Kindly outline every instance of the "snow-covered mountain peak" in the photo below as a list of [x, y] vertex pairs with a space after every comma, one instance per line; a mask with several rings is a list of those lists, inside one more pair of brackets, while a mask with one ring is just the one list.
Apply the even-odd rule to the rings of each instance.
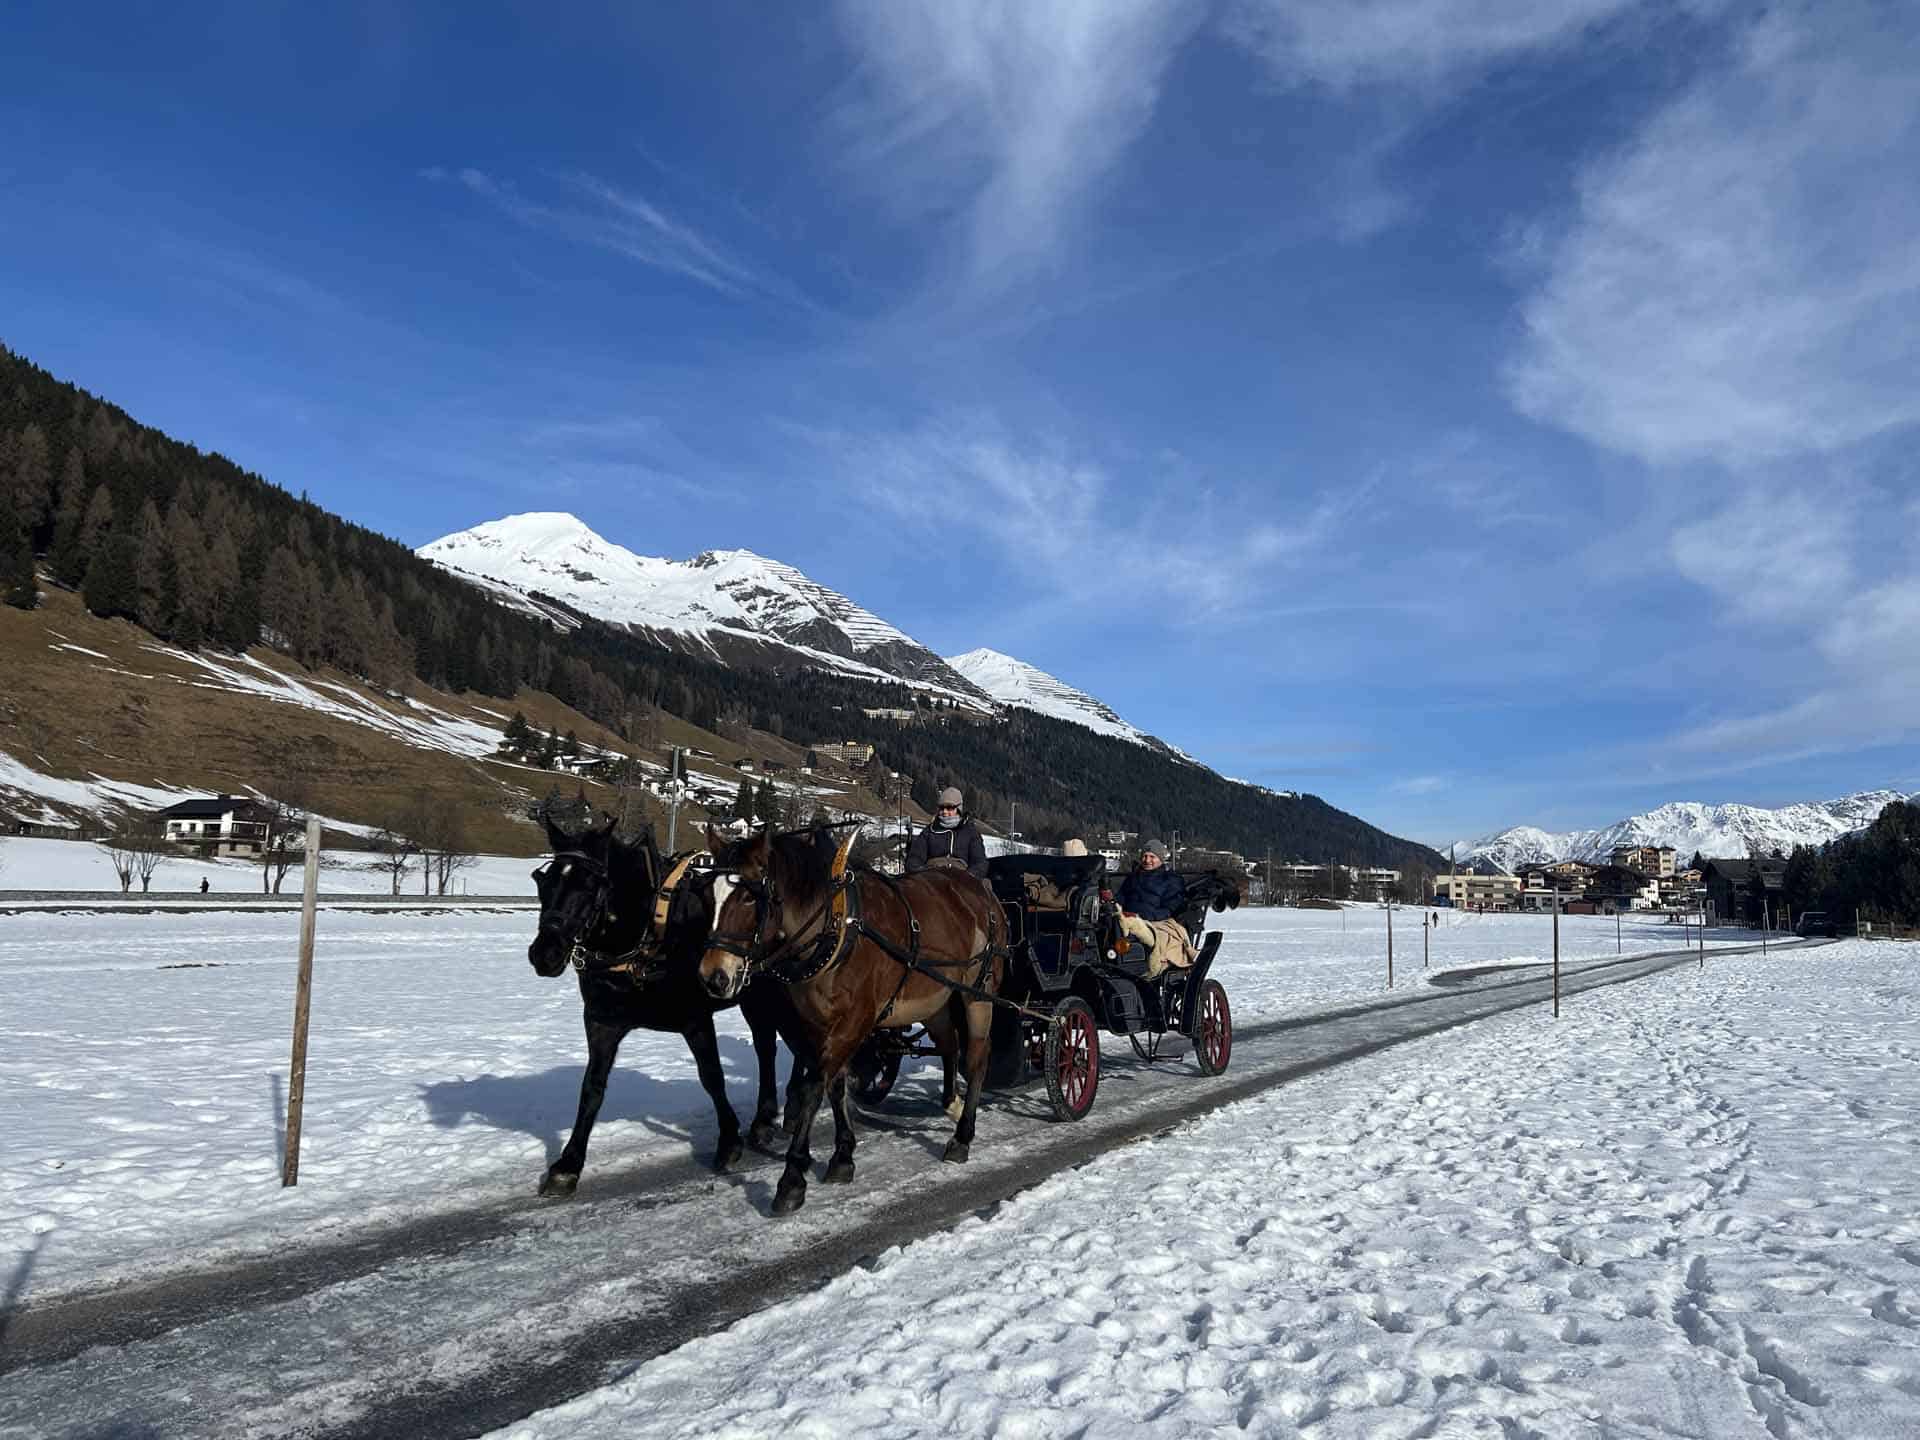
[[1462, 868], [1481, 862], [1511, 874], [1521, 865], [1571, 859], [1605, 862], [1617, 846], [1672, 846], [1682, 863], [1697, 852], [1708, 858], [1744, 857], [1752, 847], [1787, 852], [1797, 845], [1819, 846], [1871, 824], [1889, 802], [1917, 798], [1898, 790], [1881, 789], [1856, 793], [1826, 802], [1798, 803], [1773, 810], [1737, 803], [1671, 802], [1599, 829], [1552, 833], [1530, 826], [1518, 826], [1455, 848]]
[[601, 536], [575, 516], [562, 512], [536, 512], [506, 517], [434, 541], [418, 551], [425, 558], [497, 591], [542, 593], [597, 619], [695, 643], [717, 654], [729, 643], [726, 633], [784, 646], [806, 663], [882, 679], [907, 679], [977, 705], [985, 700], [978, 690], [908, 635], [798, 569], [745, 549], [714, 549], [685, 562], [639, 555]]
[[985, 646], [947, 660], [947, 664], [997, 701], [1077, 723], [1103, 734], [1112, 735], [1164, 750], [1172, 748], [1122, 719], [1111, 707], [1034, 666]]

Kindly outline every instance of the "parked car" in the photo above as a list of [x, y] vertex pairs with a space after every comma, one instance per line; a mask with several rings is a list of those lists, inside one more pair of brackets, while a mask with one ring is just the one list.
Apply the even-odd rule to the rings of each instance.
[[1794, 925], [1794, 934], [1804, 937], [1824, 936], [1837, 938], [1837, 928], [1826, 912], [1810, 911], [1802, 914]]

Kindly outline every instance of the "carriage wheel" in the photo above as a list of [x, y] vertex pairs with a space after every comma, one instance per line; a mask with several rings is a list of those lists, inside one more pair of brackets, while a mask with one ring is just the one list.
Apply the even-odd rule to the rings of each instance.
[[1233, 1043], [1231, 1013], [1226, 992], [1218, 981], [1206, 980], [1198, 999], [1198, 1022], [1194, 1032], [1194, 1055], [1202, 1074], [1217, 1075], [1225, 1071], [1229, 1064]]
[[1067, 996], [1056, 1005], [1046, 1041], [1044, 1070], [1048, 1093], [1057, 1120], [1076, 1121], [1084, 1117], [1092, 1107], [1099, 1080], [1100, 1052], [1099, 1034], [1090, 1005], [1078, 996]]

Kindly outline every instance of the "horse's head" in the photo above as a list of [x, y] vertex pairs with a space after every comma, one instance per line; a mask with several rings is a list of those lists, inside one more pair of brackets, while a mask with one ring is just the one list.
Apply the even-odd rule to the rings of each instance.
[[797, 920], [799, 933], [821, 912], [813, 903], [831, 869], [834, 843], [826, 832], [774, 835], [770, 829], [717, 853], [717, 873], [731, 879], [730, 893], [719, 895], [713, 933], [699, 964], [699, 978], [717, 999], [734, 999], [768, 956], [787, 947]]
[[716, 883], [714, 928], [699, 964], [699, 978], [708, 991], [719, 999], [733, 999], [745, 985], [750, 968], [771, 944], [778, 943], [778, 889], [772, 875], [775, 855], [770, 828], [751, 838], [716, 850], [716, 873], [727, 878], [729, 892], [722, 896]]
[[532, 873], [542, 906], [536, 935], [527, 954], [535, 972], [548, 977], [560, 974], [577, 946], [593, 942], [624, 922], [647, 924], [646, 907], [658, 882], [658, 866], [650, 835], [631, 845], [614, 836], [612, 817], [573, 836], [545, 820], [553, 857]]

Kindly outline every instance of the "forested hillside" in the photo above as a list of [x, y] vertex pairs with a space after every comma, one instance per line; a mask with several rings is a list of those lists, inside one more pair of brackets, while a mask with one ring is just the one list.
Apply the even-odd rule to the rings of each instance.
[[1439, 858], [1426, 848], [1388, 835], [1310, 796], [1283, 796], [1227, 781], [1211, 771], [1027, 711], [987, 720], [936, 708], [914, 725], [867, 721], [862, 707], [915, 706], [911, 691], [808, 670], [732, 667], [672, 652], [590, 619], [568, 634], [506, 608], [392, 540], [342, 519], [215, 454], [176, 441], [0, 347], [0, 599], [30, 608], [35, 598], [34, 559], [59, 584], [77, 589], [95, 615], [124, 617], [178, 645], [233, 650], [264, 643], [309, 665], [328, 664], [393, 690], [417, 681], [444, 690], [510, 698], [523, 688], [544, 691], [631, 741], [655, 730], [662, 710], [712, 730], [755, 728], [801, 744], [854, 737], [874, 741], [885, 764], [924, 788], [959, 782], [975, 808], [1002, 825], [1015, 802], [1021, 831], [1040, 841], [1119, 827], [1257, 853], [1433, 867]]

